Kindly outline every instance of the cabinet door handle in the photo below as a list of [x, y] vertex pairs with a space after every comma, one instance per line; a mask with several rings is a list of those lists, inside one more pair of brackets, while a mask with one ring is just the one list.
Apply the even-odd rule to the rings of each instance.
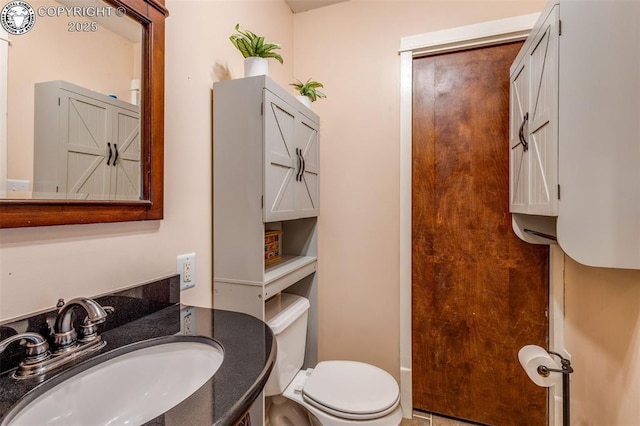
[[107, 143], [108, 149], [109, 151], [107, 163], [106, 163], [108, 167], [110, 164], [110, 163], [112, 156], [111, 144], [109, 143]]
[[523, 121], [519, 129], [519, 138], [520, 142], [512, 147], [511, 149], [515, 149], [520, 143], [523, 147], [523, 151], [527, 152], [528, 148], [528, 143], [525, 138], [524, 135], [524, 127], [528, 120], [528, 113], [525, 113], [524, 118], [523, 116]]
[[300, 181], [301, 180], [302, 162], [301, 150], [298, 148], [296, 148], [297, 164], [297, 170], [296, 177], [296, 181]]
[[304, 177], [304, 174], [306, 170], [306, 163], [304, 158], [303, 151], [304, 150], [300, 149], [300, 155], [302, 162], [302, 168], [300, 174], [300, 181], [302, 181]]
[[115, 156], [113, 163], [113, 166], [116, 166], [116, 163], [118, 158], [119, 152], [118, 154], [117, 144], [114, 144]]

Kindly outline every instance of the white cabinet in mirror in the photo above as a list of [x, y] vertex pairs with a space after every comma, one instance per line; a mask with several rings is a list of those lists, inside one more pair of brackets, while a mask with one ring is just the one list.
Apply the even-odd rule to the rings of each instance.
[[54, 81], [35, 84], [35, 109], [33, 198], [99, 199], [110, 200], [138, 200], [140, 196], [140, 115], [138, 106], [62, 81]]

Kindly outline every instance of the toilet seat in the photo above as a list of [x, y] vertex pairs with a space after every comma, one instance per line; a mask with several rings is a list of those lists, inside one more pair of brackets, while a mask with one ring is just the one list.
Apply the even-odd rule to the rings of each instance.
[[399, 389], [396, 381], [390, 374], [379, 368], [369, 364], [352, 361], [323, 361], [318, 364], [307, 379], [302, 388], [301, 393], [304, 401], [322, 411], [340, 418], [354, 420], [368, 420], [382, 417], [394, 411], [399, 403]]

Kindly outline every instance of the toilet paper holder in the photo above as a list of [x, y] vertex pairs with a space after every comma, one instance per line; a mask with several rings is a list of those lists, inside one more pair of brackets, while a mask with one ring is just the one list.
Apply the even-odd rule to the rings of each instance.
[[[568, 378], [568, 375], [574, 372], [570, 360], [565, 358], [557, 352], [551, 351], [546, 351], [551, 355], [557, 356], [560, 360], [561, 364], [561, 368], [559, 369], [550, 368], [544, 365], [537, 366], [537, 373], [544, 377], [548, 377], [552, 372], [556, 372], [564, 374], [563, 379], [566, 377]], [[563, 391], [563, 399], [564, 397], [564, 389]]]
[[573, 371], [573, 367], [571, 367], [571, 361], [556, 352], [548, 351], [549, 355], [554, 355], [560, 358], [560, 368], [550, 368], [545, 365], [538, 366], [538, 374], [545, 377], [552, 373], [562, 373], [562, 426], [568, 426], [571, 424], [569, 412], [569, 376]]
[[562, 416], [563, 420], [563, 426], [570, 426], [570, 386], [569, 377], [574, 371], [571, 365], [571, 361], [556, 352], [547, 350], [546, 352], [559, 358], [561, 363], [561, 368], [550, 368], [544, 365], [537, 366], [537, 373], [543, 377], [548, 377], [552, 372], [560, 373], [563, 375], [562, 380], [562, 396], [563, 412]]

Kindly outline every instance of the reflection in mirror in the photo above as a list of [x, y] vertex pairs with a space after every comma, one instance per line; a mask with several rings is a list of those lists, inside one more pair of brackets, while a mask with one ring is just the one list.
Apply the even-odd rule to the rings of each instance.
[[0, 88], [0, 103], [7, 102], [6, 129], [0, 121], [0, 139], [5, 138], [5, 144], [0, 143], [0, 155], [6, 158], [6, 165], [0, 168], [0, 199], [140, 200], [142, 195], [141, 128], [141, 109], [142, 48], [143, 26], [112, 5], [91, 0], [30, 0], [30, 4], [35, 12], [36, 21], [29, 33], [8, 36], [7, 60], [0, 58], [0, 75], [6, 72], [6, 83], [0, 77], [0, 85], [6, 84], [6, 100], [1, 97], [4, 89]]

